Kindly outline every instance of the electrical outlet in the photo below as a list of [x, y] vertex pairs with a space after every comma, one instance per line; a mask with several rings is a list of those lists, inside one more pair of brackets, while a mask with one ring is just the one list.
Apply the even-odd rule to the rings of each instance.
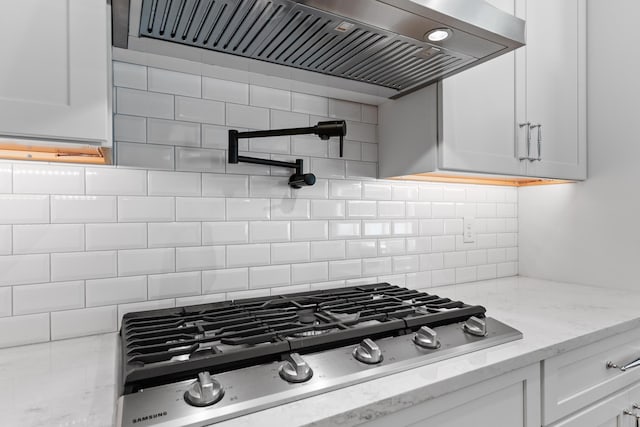
[[474, 217], [464, 217], [463, 224], [463, 243], [471, 243], [475, 242], [476, 234], [476, 226]]

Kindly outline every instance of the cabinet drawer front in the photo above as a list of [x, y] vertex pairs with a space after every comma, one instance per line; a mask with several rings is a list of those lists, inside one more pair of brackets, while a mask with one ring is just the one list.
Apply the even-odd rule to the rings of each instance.
[[623, 412], [628, 407], [627, 402], [627, 394], [623, 392], [589, 407], [554, 425], [553, 427], [620, 427], [624, 421], [625, 416]]
[[547, 425], [629, 385], [640, 380], [640, 367], [623, 372], [618, 369], [605, 367], [608, 361], [622, 365], [640, 357], [640, 330], [632, 330], [562, 354], [548, 359], [543, 362], [543, 424]]

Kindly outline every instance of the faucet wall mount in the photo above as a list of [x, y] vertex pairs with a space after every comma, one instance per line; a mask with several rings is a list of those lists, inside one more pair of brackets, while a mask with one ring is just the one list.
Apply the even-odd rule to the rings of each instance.
[[303, 171], [303, 159], [298, 159], [294, 162], [286, 162], [238, 155], [238, 140], [245, 138], [255, 138], [296, 135], [313, 134], [317, 135], [323, 140], [327, 140], [334, 135], [340, 137], [340, 157], [343, 157], [343, 151], [344, 137], [346, 134], [346, 123], [343, 119], [337, 121], [332, 121], [318, 122], [316, 126], [301, 128], [295, 128], [242, 132], [235, 130], [229, 130], [229, 140], [228, 161], [231, 165], [241, 162], [296, 169], [290, 177], [288, 183], [291, 188], [297, 189], [315, 184], [316, 178], [314, 174], [310, 173], [305, 174]]

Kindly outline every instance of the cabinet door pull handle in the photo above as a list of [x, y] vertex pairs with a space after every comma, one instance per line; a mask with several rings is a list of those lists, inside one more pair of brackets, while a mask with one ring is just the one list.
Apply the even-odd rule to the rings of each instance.
[[536, 128], [537, 128], [537, 158], [533, 158], [529, 160], [536, 161], [541, 161], [542, 159], [541, 147], [542, 145], [542, 124], [533, 124], [535, 125], [530, 125], [531, 129]]
[[607, 369], [618, 369], [623, 372], [635, 367], [640, 366], [640, 358], [638, 358], [624, 365], [620, 366], [615, 364], [611, 361], [608, 361], [606, 364]]
[[526, 134], [527, 142], [526, 146], [527, 148], [527, 152], [526, 156], [522, 157], [518, 157], [520, 161], [525, 160], [532, 160], [531, 155], [531, 122], [524, 122], [526, 123], [521, 123], [519, 124], [519, 128], [527, 127], [526, 128]]
[[626, 408], [623, 412], [623, 414], [627, 415], [632, 416], [635, 418], [636, 422], [636, 427], [640, 427], [640, 415], [637, 414], [630, 410], [626, 410]]

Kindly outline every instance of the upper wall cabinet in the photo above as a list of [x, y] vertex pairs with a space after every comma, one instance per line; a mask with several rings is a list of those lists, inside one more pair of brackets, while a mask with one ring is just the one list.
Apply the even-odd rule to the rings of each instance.
[[0, 10], [0, 54], [3, 64], [0, 68], [0, 138], [15, 140], [21, 138], [70, 142], [79, 142], [104, 146], [111, 146], [110, 69], [110, 17], [106, 0], [22, 0], [11, 2], [2, 2]]
[[527, 46], [446, 79], [439, 84], [380, 106], [380, 172], [381, 178], [429, 173], [452, 174], [485, 174], [581, 180], [586, 178], [586, 0], [489, 0], [490, 4], [527, 20]]

